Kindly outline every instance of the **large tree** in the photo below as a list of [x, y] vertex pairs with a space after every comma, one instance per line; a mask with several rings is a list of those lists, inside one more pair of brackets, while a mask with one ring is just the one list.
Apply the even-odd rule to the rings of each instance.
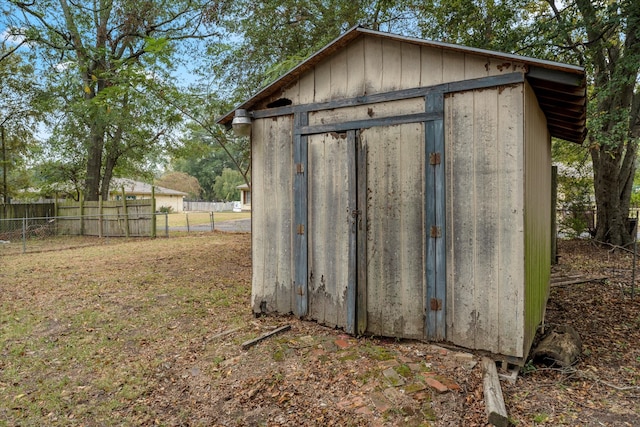
[[639, 88], [640, 66], [640, 3], [636, 0], [626, 0], [615, 2], [603, 0], [576, 0], [570, 3], [553, 0], [547, 0], [540, 12], [539, 20], [534, 28], [547, 36], [548, 42], [553, 48], [549, 50], [557, 56], [583, 64], [588, 71], [590, 87], [588, 126], [588, 145], [593, 165], [595, 194], [597, 210], [596, 240], [619, 245], [629, 243], [633, 237], [626, 226], [636, 166], [638, 141], [640, 137], [640, 92]]
[[42, 117], [40, 112], [46, 103], [46, 95], [40, 88], [32, 66], [27, 63], [17, 50], [21, 43], [17, 40], [0, 40], [0, 180], [0, 201], [8, 202], [18, 189], [29, 187], [26, 171], [23, 167], [25, 163], [25, 158], [35, 146], [34, 135], [36, 131], [36, 124]]
[[[50, 66], [41, 70], [67, 74], [70, 78], [55, 77], [60, 96], [67, 137], [78, 144], [85, 163], [84, 191], [87, 201], [106, 197], [113, 171], [126, 160], [140, 163], [146, 160], [132, 156], [133, 152], [140, 153], [167, 135], [177, 120], [159, 111], [154, 103], [159, 101], [145, 97], [145, 82], [169, 78], [180, 58], [188, 60], [181, 48], [190, 40], [201, 40], [214, 34], [205, 28], [216, 20], [215, 2], [208, 0], [177, 0], [169, 2], [160, 0], [101, 0], [70, 2], [66, 0], [55, 0], [44, 2], [24, 2], [9, 0], [1, 10], [9, 22], [12, 33], [25, 38], [34, 53], [38, 64]], [[150, 114], [139, 116], [141, 104]], [[141, 131], [131, 129], [142, 122]]]

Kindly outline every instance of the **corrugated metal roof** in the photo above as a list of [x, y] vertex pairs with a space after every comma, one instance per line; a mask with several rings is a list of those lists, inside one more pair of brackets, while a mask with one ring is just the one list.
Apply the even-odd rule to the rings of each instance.
[[[265, 87], [256, 94], [236, 107], [249, 110], [262, 101], [296, 82], [299, 77], [332, 54], [339, 50], [358, 37], [365, 35], [383, 38], [451, 51], [485, 56], [498, 59], [520, 62], [528, 66], [527, 79], [531, 85], [547, 118], [550, 133], [554, 137], [582, 144], [586, 136], [586, 83], [584, 68], [568, 64], [482, 49], [404, 36], [372, 30], [360, 27], [353, 27], [271, 84]], [[234, 109], [217, 120], [219, 124], [229, 125], [233, 119]]]

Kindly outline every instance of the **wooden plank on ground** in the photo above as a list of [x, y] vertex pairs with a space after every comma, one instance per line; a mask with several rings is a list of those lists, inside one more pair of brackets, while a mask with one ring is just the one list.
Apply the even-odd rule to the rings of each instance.
[[284, 326], [277, 328], [258, 337], [254, 339], [246, 341], [241, 345], [243, 350], [245, 350], [250, 347], [268, 338], [281, 332], [287, 331], [287, 330], [291, 329], [291, 325], [284, 325]]
[[487, 357], [482, 357], [483, 374], [483, 379], [484, 397], [486, 412], [488, 416], [488, 422], [493, 425], [499, 427], [507, 427], [509, 424], [506, 408], [504, 401], [501, 387], [495, 363], [494, 361]]
[[592, 282], [601, 282], [609, 278], [605, 276], [591, 277], [587, 277], [583, 276], [583, 277], [566, 278], [566, 280], [555, 280], [553, 277], [550, 282], [551, 287], [558, 287], [570, 285], [577, 284]]

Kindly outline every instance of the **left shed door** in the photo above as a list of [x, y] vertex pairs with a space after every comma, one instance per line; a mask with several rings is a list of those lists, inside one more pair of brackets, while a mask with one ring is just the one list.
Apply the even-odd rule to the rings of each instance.
[[357, 220], [356, 197], [355, 131], [343, 133], [327, 133], [308, 136], [308, 268], [309, 316], [326, 325], [342, 327], [348, 332], [354, 332], [356, 283], [355, 284], [356, 240], [356, 229], [355, 224]]

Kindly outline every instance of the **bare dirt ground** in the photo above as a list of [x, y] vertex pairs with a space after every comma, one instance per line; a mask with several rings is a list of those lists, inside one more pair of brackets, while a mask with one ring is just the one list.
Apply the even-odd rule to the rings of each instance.
[[[215, 232], [160, 240], [113, 240], [105, 244], [24, 255], [0, 253], [0, 425], [87, 425], [250, 426], [486, 426], [479, 357], [463, 350], [423, 342], [347, 336], [343, 332], [291, 317], [253, 317], [250, 308], [250, 235]], [[560, 242], [562, 272], [608, 277], [608, 281], [553, 287], [547, 310], [547, 324], [571, 324], [582, 337], [584, 354], [575, 366], [561, 369], [528, 362], [514, 384], [502, 381], [510, 421], [519, 426], [640, 426], [640, 296], [630, 299], [631, 257], [624, 251], [610, 252], [583, 241]], [[285, 324], [292, 328], [244, 350], [242, 344]]]

